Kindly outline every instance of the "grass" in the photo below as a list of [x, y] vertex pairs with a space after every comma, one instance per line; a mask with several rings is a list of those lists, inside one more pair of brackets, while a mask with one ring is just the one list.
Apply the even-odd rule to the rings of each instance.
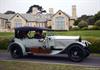
[[[69, 35], [75, 36], [79, 35], [80, 36], [85, 37], [83, 38], [92, 37], [98, 38], [96, 37], [100, 38], [100, 30], [84, 30], [82, 31], [59, 31], [61, 32], [54, 31], [54, 34], [57, 35], [64, 35], [71, 36]], [[10, 32], [0, 32], [0, 37], [10, 37], [14, 36], [14, 33]]]
[[0, 50], [0, 53], [8, 53], [8, 50]]
[[90, 54], [93, 56], [100, 57], [100, 54], [94, 53]]
[[14, 33], [12, 32], [0, 32], [0, 37], [11, 38], [9, 37], [14, 37]]
[[86, 30], [82, 31], [73, 31], [61, 32], [55, 32], [56, 35], [64, 35], [71, 36], [69, 35], [75, 36], [79, 35], [80, 36], [85, 37], [83, 38], [92, 37], [96, 37], [94, 38], [100, 37], [100, 30]]
[[96, 67], [91, 67], [93, 66], [89, 67], [91, 66], [81, 66], [75, 65], [71, 65], [65, 64], [67, 65], [63, 64], [53, 64], [39, 63], [29, 62], [25, 62], [11, 61], [0, 61], [0, 70], [74, 70], [72, 69], [77, 70], [100, 70], [100, 68]]

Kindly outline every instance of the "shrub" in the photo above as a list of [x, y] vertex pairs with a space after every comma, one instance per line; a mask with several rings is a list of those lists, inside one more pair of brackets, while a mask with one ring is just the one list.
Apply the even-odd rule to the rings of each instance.
[[97, 20], [95, 23], [95, 25], [100, 27], [100, 20]]
[[77, 27], [74, 27], [69, 30], [79, 30], [81, 28]]
[[88, 30], [88, 27], [83, 27], [82, 30]]
[[86, 21], [83, 20], [79, 22], [78, 26], [79, 28], [88, 27], [88, 25]]
[[90, 28], [87, 29], [92, 30], [100, 30], [100, 27], [98, 26], [94, 26]]
[[74, 24], [75, 26], [78, 25], [81, 20], [80, 19], [76, 19], [78, 20], [75, 20]]
[[8, 38], [0, 37], [0, 49], [7, 49], [8, 46], [9, 40]]
[[92, 43], [91, 44], [89, 47], [92, 53], [100, 53], [100, 37], [99, 39], [93, 38], [88, 38], [87, 40]]

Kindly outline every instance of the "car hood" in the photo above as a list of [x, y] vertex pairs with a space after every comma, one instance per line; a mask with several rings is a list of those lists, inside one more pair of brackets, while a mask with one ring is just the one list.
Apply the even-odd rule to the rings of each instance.
[[56, 39], [79, 39], [81, 37], [79, 36], [48, 36], [49, 38]]

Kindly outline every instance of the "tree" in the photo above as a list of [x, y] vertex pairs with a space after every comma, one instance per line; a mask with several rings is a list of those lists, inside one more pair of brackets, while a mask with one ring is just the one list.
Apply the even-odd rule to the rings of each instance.
[[46, 10], [43, 10], [42, 6], [37, 5], [34, 5], [30, 6], [28, 11], [25, 13], [32, 13], [32, 8], [35, 7], [40, 11], [40, 13], [46, 12]]
[[85, 15], [83, 15], [78, 19], [86, 21], [87, 20], [89, 16]]
[[84, 20], [85, 21], [89, 24], [87, 25], [94, 25], [98, 19], [99, 21], [100, 19], [100, 11], [94, 15], [88, 15], [90, 16], [86, 15], [83, 15], [76, 20], [74, 24], [74, 25], [78, 25], [80, 21]]
[[76, 20], [75, 21], [74, 25], [78, 25], [81, 20], [87, 21], [87, 20], [89, 16], [85, 15], [83, 15]]
[[98, 20], [100, 20], [100, 10], [98, 13], [94, 15], [95, 22]]
[[95, 23], [96, 26], [100, 26], [100, 20], [97, 20]]
[[89, 16], [91, 17], [88, 17], [87, 21], [88, 25], [94, 25], [95, 21], [94, 16]]
[[76, 20], [75, 19], [74, 25], [77, 26], [81, 20], [80, 17]]
[[15, 12], [13, 11], [9, 11], [11, 10], [7, 11], [3, 14], [15, 14]]
[[79, 28], [88, 27], [88, 25], [86, 21], [82, 20], [81, 20], [78, 25]]
[[81, 20], [80, 19], [76, 19], [78, 20], [75, 20], [74, 24], [75, 26], [78, 25]]

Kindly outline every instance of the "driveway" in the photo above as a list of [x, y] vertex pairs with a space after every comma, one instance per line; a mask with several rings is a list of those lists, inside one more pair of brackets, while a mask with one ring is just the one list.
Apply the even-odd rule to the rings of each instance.
[[48, 56], [38, 55], [30, 56], [26, 56], [20, 59], [14, 59], [10, 56], [9, 52], [0, 52], [0, 60], [12, 60], [16, 61], [14, 60], [19, 61], [27, 61], [38, 62], [45, 63], [49, 63], [53, 64], [51, 63], [56, 64], [69, 64], [82, 65], [89, 66], [100, 67], [100, 56], [95, 56], [91, 55], [83, 61], [81, 62], [77, 62], [79, 63], [72, 62], [68, 60], [67, 55], [66, 57], [64, 56]]

